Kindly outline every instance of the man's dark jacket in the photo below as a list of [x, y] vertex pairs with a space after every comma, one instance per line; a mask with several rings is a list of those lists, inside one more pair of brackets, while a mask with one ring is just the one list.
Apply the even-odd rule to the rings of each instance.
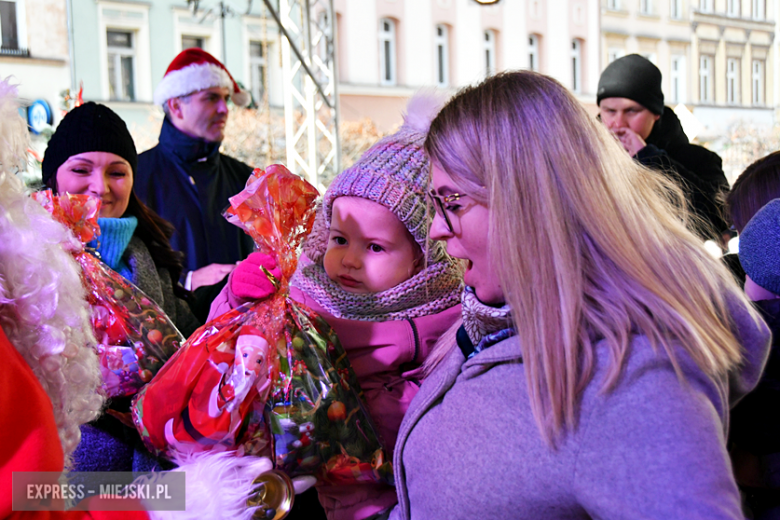
[[692, 212], [704, 220], [704, 225], [696, 226], [696, 231], [705, 238], [714, 238], [729, 228], [723, 217], [722, 203], [719, 194], [728, 191], [729, 186], [722, 169], [722, 160], [717, 154], [702, 147], [690, 143], [682, 128], [680, 121], [672, 109], [666, 107], [663, 114], [656, 122], [650, 134], [646, 140], [647, 146], [636, 154], [636, 159], [645, 166], [670, 173], [675, 179], [685, 189]]
[[226, 221], [221, 213], [229, 204], [228, 199], [242, 190], [252, 170], [250, 166], [218, 152], [220, 143], [213, 143], [189, 136], [180, 131], [165, 117], [157, 146], [139, 155], [134, 189], [139, 198], [165, 219], [172, 223], [176, 230], [171, 241], [172, 248], [185, 254], [184, 265], [186, 270], [191, 271], [213, 263], [231, 264], [244, 259], [253, 249], [253, 241], [242, 230]]

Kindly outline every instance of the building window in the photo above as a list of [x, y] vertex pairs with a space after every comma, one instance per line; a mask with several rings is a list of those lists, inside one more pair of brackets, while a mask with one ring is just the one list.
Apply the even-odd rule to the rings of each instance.
[[753, 19], [758, 20], [763, 20], [765, 17], [765, 0], [752, 0], [752, 13]]
[[670, 0], [670, 17], [673, 19], [682, 19], [682, 0]]
[[686, 86], [685, 81], [686, 77], [685, 56], [679, 55], [671, 56], [671, 70], [670, 79], [671, 101], [675, 103], [686, 103]]
[[182, 35], [181, 39], [182, 43], [182, 49], [194, 48], [205, 49], [204, 44], [204, 38], [200, 37], [192, 36]]
[[14, 50], [19, 49], [19, 40], [17, 18], [16, 2], [10, 1], [0, 1], [0, 30], [2, 33], [2, 49]]
[[714, 100], [713, 91], [713, 56], [703, 55], [700, 58], [699, 74], [700, 84], [700, 93], [699, 95], [701, 103], [710, 103]]
[[435, 38], [436, 66], [437, 64], [436, 75], [437, 85], [440, 87], [447, 87], [449, 84], [449, 43], [448, 27], [444, 25], [437, 25], [435, 29]]
[[23, 0], [11, 0], [9, 1], [0, 1], [0, 55], [30, 56], [27, 47], [26, 20], [25, 4]]
[[607, 0], [607, 9], [609, 10], [613, 10], [615, 11], [620, 10], [620, 0]]
[[726, 102], [730, 105], [735, 105], [739, 103], [739, 58], [730, 58], [726, 60]]
[[711, 13], [713, 10], [713, 0], [699, 0], [699, 8], [701, 12]]
[[625, 50], [621, 48], [611, 47], [608, 50], [608, 63], [611, 63], [616, 60], [624, 56], [625, 56]]
[[381, 19], [379, 29], [380, 51], [380, 84], [385, 85], [395, 85], [397, 81], [396, 64], [396, 25], [394, 21], [390, 19]]
[[740, 0], [727, 0], [727, 12], [728, 16], [735, 17], [740, 17], [741, 14], [740, 9]]
[[496, 73], [496, 57], [495, 34], [491, 29], [484, 32], [484, 45], [485, 67], [485, 73], [487, 77]]
[[330, 67], [331, 54], [333, 50], [333, 35], [329, 20], [327, 11], [322, 11], [318, 16], [317, 29], [323, 33], [317, 44], [317, 53], [324, 64], [328, 67]]
[[736, 58], [727, 58], [726, 75], [726, 96], [728, 104], [738, 104], [740, 100], [739, 89], [740, 80], [739, 76], [740, 60]]
[[128, 31], [107, 30], [107, 47], [109, 90], [109, 100], [131, 101], [135, 100], [135, 62], [134, 34]]
[[581, 93], [582, 69], [582, 60], [581, 43], [579, 39], [574, 39], [572, 42], [571, 58], [572, 62], [572, 91], [575, 93]]
[[266, 77], [267, 69], [266, 64], [265, 49], [263, 43], [255, 41], [250, 41], [249, 45], [250, 81], [252, 97], [256, 103], [260, 103], [264, 96], [266, 89]]
[[764, 105], [764, 62], [760, 60], [753, 60], [752, 65], [752, 76], [751, 80], [752, 86], [752, 101], [753, 105]]
[[640, 0], [640, 10], [641, 14], [648, 15], [652, 14], [652, 0]]
[[529, 45], [528, 50], [529, 58], [528, 69], [534, 71], [540, 71], [540, 64], [539, 41], [539, 35], [529, 35]]

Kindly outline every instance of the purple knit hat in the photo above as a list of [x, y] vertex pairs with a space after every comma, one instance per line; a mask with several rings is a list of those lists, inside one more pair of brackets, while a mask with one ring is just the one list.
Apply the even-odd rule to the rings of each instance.
[[[424, 143], [430, 123], [443, 104], [441, 99], [431, 94], [417, 94], [408, 103], [403, 125], [395, 134], [384, 137], [363, 154], [357, 162], [336, 176], [326, 191], [311, 234], [303, 249], [310, 259], [316, 262], [321, 260], [326, 249], [333, 203], [336, 198], [344, 196], [360, 197], [383, 205], [396, 215], [419, 245], [426, 250], [430, 220], [425, 193], [429, 181], [430, 161], [424, 150]], [[434, 255], [429, 254], [429, 260], [440, 256], [437, 250]]]

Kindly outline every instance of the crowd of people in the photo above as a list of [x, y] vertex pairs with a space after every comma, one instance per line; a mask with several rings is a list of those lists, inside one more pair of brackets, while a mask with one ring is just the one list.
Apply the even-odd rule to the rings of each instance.
[[[530, 71], [501, 72], [444, 100], [419, 94], [409, 102], [401, 129], [375, 143], [354, 165], [337, 175], [324, 193], [289, 289], [289, 297], [319, 314], [338, 336], [360, 385], [365, 407], [392, 463], [392, 479], [343, 483], [319, 480], [311, 490], [298, 479], [290, 519], [457, 519], [780, 518], [780, 420], [773, 410], [780, 401], [780, 363], [776, 349], [780, 319], [780, 200], [780, 151], [756, 161], [729, 188], [718, 155], [688, 141], [674, 112], [664, 105], [660, 71], [642, 56], [630, 55], [611, 62], [599, 80], [596, 119], [556, 80]], [[157, 304], [186, 338], [204, 324], [278, 292], [280, 273], [273, 251], [255, 251], [251, 237], [222, 217], [223, 207], [251, 181], [252, 168], [219, 152], [230, 102], [244, 106], [248, 98], [219, 61], [200, 49], [186, 49], [174, 59], [154, 94], [165, 115], [158, 146], [139, 155], [125, 124], [109, 107], [90, 102], [70, 110], [53, 134], [42, 162], [43, 184], [57, 194], [86, 194], [100, 199], [100, 238], [89, 250]], [[132, 396], [105, 398], [87, 299], [71, 251], [78, 247], [71, 233], [33, 200], [14, 172], [25, 167], [24, 125], [17, 115], [13, 86], [7, 80], [0, 85], [0, 341], [5, 360], [0, 377], [4, 449], [0, 471], [0, 517], [15, 517], [10, 497], [13, 471], [176, 471], [177, 463], [212, 480], [187, 497], [187, 510], [168, 517], [213, 517], [226, 493], [198, 456], [169, 459], [149, 451], [131, 417]], [[215, 458], [233, 471], [229, 485], [241, 503], [220, 517], [257, 518], [262, 511], [246, 503], [253, 478], [273, 465], [266, 459], [228, 450]], [[733, 229], [741, 236], [738, 259], [715, 257], [703, 244], [708, 239], [723, 247]], [[51, 514], [101, 517], [99, 502], [88, 512]], [[156, 517], [142, 505], [127, 518]]]

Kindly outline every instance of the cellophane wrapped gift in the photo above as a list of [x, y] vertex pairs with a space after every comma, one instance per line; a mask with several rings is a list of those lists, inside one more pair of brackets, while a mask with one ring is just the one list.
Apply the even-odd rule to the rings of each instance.
[[83, 194], [63, 194], [55, 197], [50, 190], [35, 193], [36, 200], [52, 214], [53, 218], [67, 226], [81, 243], [81, 247], [72, 252], [82, 269], [82, 278], [91, 310], [91, 321], [96, 339], [104, 388], [108, 397], [132, 396], [153, 377], [185, 340], [161, 308], [137, 287], [90, 253], [86, 244], [99, 237], [100, 231], [97, 221], [100, 205], [99, 199]]
[[392, 481], [392, 473], [363, 402], [362, 393], [344, 350], [330, 326], [312, 310], [288, 297], [288, 282], [296, 270], [299, 246], [312, 228], [317, 191], [313, 186], [281, 165], [271, 165], [266, 171], [255, 169], [244, 191], [230, 199], [231, 206], [224, 212], [227, 219], [250, 233], [259, 251], [276, 257], [282, 276], [278, 281], [266, 272], [279, 291], [263, 300], [236, 308], [199, 328], [179, 351], [135, 399], [132, 409], [136, 425], [149, 450], [172, 457], [171, 451], [234, 450], [240, 455], [270, 456], [288, 476], [315, 475], [323, 482]]

